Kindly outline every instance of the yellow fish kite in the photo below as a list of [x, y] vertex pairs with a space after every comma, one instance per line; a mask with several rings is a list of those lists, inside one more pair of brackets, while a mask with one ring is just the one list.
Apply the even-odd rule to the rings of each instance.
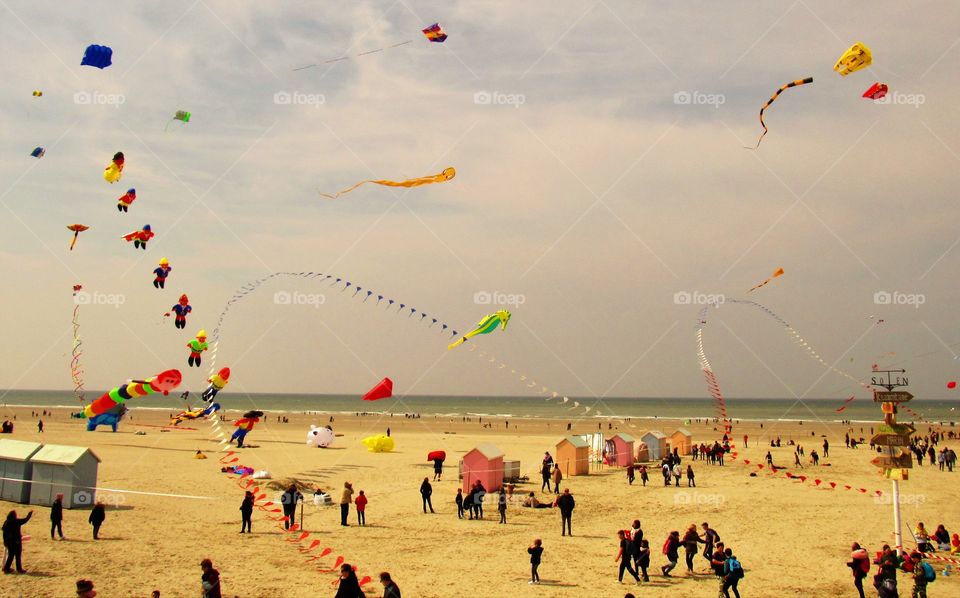
[[415, 187], [428, 184], [445, 182], [451, 180], [456, 176], [456, 170], [452, 167], [448, 167], [438, 174], [401, 181], [381, 180], [364, 180], [348, 188], [333, 194], [320, 193], [320, 196], [329, 199], [335, 199], [342, 195], [347, 193], [366, 183], [372, 183], [385, 186], [396, 187]]
[[467, 333], [461, 338], [448, 346], [448, 350], [452, 349], [464, 343], [467, 339], [480, 334], [487, 334], [493, 332], [499, 325], [504, 331], [511, 317], [510, 312], [505, 310], [498, 310], [498, 311], [485, 317], [478, 323], [476, 328]]

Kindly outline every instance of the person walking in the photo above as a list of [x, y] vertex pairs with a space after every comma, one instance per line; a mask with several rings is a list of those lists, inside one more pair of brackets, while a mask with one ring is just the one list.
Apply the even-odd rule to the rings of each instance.
[[201, 578], [202, 598], [222, 598], [220, 582], [220, 575], [218, 570], [214, 568], [211, 559], [207, 558], [201, 561], [200, 565], [202, 573]]
[[463, 520], [464, 514], [464, 498], [462, 492], [462, 488], [458, 488], [457, 493], [455, 500], [457, 507], [458, 518]]
[[444, 459], [438, 458], [433, 460], [434, 468], [434, 481], [441, 481], [443, 471], [443, 467]]
[[531, 578], [528, 584], [540, 584], [540, 579], [538, 569], [541, 562], [543, 550], [541, 539], [538, 538], [534, 540], [532, 545], [528, 547], [528, 554], [530, 555], [531, 571]]
[[63, 509], [62, 498], [63, 500], [63, 494], [57, 494], [51, 509], [50, 515], [51, 527], [50, 533], [52, 541], [54, 537], [55, 530], [59, 535], [60, 540], [64, 540], [64, 536], [62, 531]]
[[477, 480], [474, 484], [473, 491], [472, 509], [474, 514], [474, 519], [483, 519], [483, 503], [486, 495], [486, 491], [481, 481]]
[[623, 583], [623, 574], [625, 570], [633, 577], [638, 585], [640, 584], [640, 578], [631, 563], [633, 555], [633, 543], [627, 538], [626, 533], [622, 530], [618, 530], [617, 534], [619, 541], [619, 549], [615, 558], [615, 562], [619, 561], [618, 579], [618, 583]]
[[22, 566], [22, 527], [32, 518], [33, 510], [29, 511], [27, 516], [21, 519], [17, 517], [15, 510], [11, 510], [8, 514], [2, 526], [3, 543], [7, 553], [7, 557], [3, 566], [3, 573], [8, 574], [12, 572], [11, 566], [16, 560], [16, 569], [17, 573], [26, 573]]
[[649, 577], [647, 571], [650, 564], [650, 553], [649, 540], [643, 539], [635, 553], [636, 563], [635, 569], [641, 574], [642, 581], [649, 582]]
[[364, 598], [365, 595], [360, 587], [359, 581], [353, 568], [350, 564], [344, 563], [340, 568], [340, 576], [338, 589], [335, 598]]
[[870, 566], [868, 551], [862, 548], [859, 543], [854, 542], [851, 547], [851, 561], [846, 564], [851, 568], [854, 580], [854, 585], [858, 592], [860, 598], [865, 598], [863, 587], [863, 580], [869, 572]]
[[649, 480], [649, 476], [648, 471], [646, 465], [642, 465], [640, 469], [640, 476], [642, 484], [645, 488]]
[[926, 590], [928, 582], [936, 579], [936, 574], [930, 565], [922, 561], [922, 555], [918, 552], [914, 552], [909, 556], [913, 566], [912, 576], [913, 580], [913, 586], [911, 596], [913, 598], [927, 598], [927, 594]]
[[730, 598], [729, 592], [732, 588], [735, 598], [741, 598], [737, 587], [739, 582], [743, 577], [744, 573], [742, 565], [739, 561], [733, 554], [732, 549], [728, 548], [725, 551], [723, 583], [721, 588], [724, 598]]
[[[639, 559], [641, 544], [643, 540], [644, 533], [641, 527], [641, 522], [638, 520], [634, 520], [631, 526], [630, 530], [628, 530], [629, 538], [633, 544], [632, 554], [634, 561], [634, 569], [640, 572]], [[645, 572], [643, 577], [646, 577]]]
[[392, 579], [390, 573], [386, 572], [382, 572], [379, 577], [380, 581], [384, 588], [383, 598], [402, 598], [400, 590], [396, 583]]
[[675, 480], [675, 487], [679, 487], [679, 483], [682, 476], [682, 472], [681, 467], [679, 463], [675, 463], [672, 468], [672, 474]]
[[686, 475], [688, 487], [696, 487], [695, 479], [695, 475], [691, 464], [687, 464]]
[[551, 471], [552, 457], [549, 463], [545, 457], [542, 463], [541, 470], [542, 481], [541, 490], [542, 491], [550, 492], [551, 475]]
[[283, 511], [285, 517], [284, 522], [284, 528], [288, 529], [295, 524], [297, 503], [303, 499], [302, 495], [294, 484], [291, 484], [281, 496], [281, 500]]
[[699, 535], [695, 524], [691, 524], [688, 528], [682, 540], [685, 550], [685, 561], [689, 574], [693, 575], [694, 571], [693, 565], [694, 559], [698, 552], [698, 544], [706, 542]]
[[822, 445], [823, 449], [823, 457], [828, 459], [829, 455], [829, 443], [827, 439], [825, 438]]
[[572, 513], [576, 506], [574, 498], [567, 487], [561, 496], [557, 500], [557, 505], [561, 514], [561, 518], [562, 536], [566, 536], [568, 532], [572, 537]]
[[102, 501], [98, 500], [91, 512], [88, 518], [88, 522], [93, 526], [93, 539], [98, 540], [99, 531], [105, 519], [105, 508]]
[[38, 433], [43, 433], [44, 427], [43, 421], [44, 420], [40, 419], [38, 421]]
[[365, 527], [365, 510], [368, 500], [363, 490], [360, 490], [358, 495], [354, 502], [356, 508], [358, 519], [358, 524]]
[[430, 513], [435, 513], [432, 504], [431, 495], [432, 497], [432, 487], [428, 478], [425, 477], [420, 488], [420, 492], [422, 499], [423, 512], [426, 513], [429, 505]]
[[705, 546], [703, 555], [708, 561], [712, 560], [715, 544], [719, 543], [720, 539], [720, 535], [712, 528], [711, 528], [707, 522], [703, 522], [701, 527], [703, 531], [703, 535]]
[[[555, 464], [553, 469], [552, 478], [554, 485], [554, 494], [559, 495], [560, 491], [559, 486], [563, 478], [563, 476], [559, 466], [559, 464]], [[549, 490], [549, 484], [548, 486], [548, 492]]]
[[627, 466], [626, 471], [627, 475], [628, 485], [632, 485], [635, 480], [635, 471], [634, 466], [632, 463]]
[[239, 509], [242, 517], [242, 524], [241, 533], [252, 533], [252, 516], [254, 504], [254, 496], [252, 491], [246, 491], [244, 498]]
[[344, 487], [341, 496], [340, 504], [341, 516], [341, 526], [348, 526], [347, 520], [349, 515], [350, 504], [352, 503], [353, 490], [352, 485], [349, 481], [344, 483]]
[[711, 557], [711, 566], [718, 581], [718, 596], [724, 598], [726, 595], [724, 591], [724, 573], [726, 557], [726, 553], [725, 548], [722, 542], [716, 544], [716, 548]]
[[507, 498], [504, 487], [503, 489], [502, 487], [498, 493], [498, 510], [500, 518], [498, 524], [506, 524]]
[[671, 531], [667, 538], [663, 547], [663, 554], [667, 556], [668, 564], [661, 567], [661, 571], [664, 577], [671, 577], [670, 572], [677, 566], [679, 559], [678, 551], [680, 544], [679, 531]]

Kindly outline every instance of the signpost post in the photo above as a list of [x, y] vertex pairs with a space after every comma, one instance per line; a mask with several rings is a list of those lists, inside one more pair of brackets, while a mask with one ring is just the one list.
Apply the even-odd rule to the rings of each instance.
[[[880, 403], [884, 416], [883, 422], [878, 426], [878, 433], [872, 437], [871, 442], [881, 448], [881, 454], [870, 462], [874, 465], [880, 467], [884, 476], [891, 480], [894, 523], [894, 533], [897, 554], [902, 556], [903, 551], [899, 488], [899, 480], [908, 480], [908, 471], [912, 466], [912, 457], [909, 451], [910, 439], [915, 430], [911, 425], [896, 422], [897, 405], [911, 400], [914, 396], [906, 391], [895, 391], [894, 388], [906, 386], [908, 382], [904, 370], [875, 370], [873, 374], [886, 374], [886, 379], [882, 376], [872, 376], [871, 385], [885, 387], [886, 391], [874, 390], [874, 401]], [[894, 377], [890, 374], [899, 374]]]

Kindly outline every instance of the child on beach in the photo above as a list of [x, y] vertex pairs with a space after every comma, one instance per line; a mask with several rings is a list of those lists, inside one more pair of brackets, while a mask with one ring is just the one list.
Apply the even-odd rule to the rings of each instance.
[[201, 581], [202, 594], [203, 598], [222, 598], [220, 584], [220, 578], [219, 571], [213, 567], [212, 560], [208, 558], [202, 560], [200, 565], [202, 570]]
[[88, 521], [93, 527], [93, 539], [97, 541], [100, 528], [105, 519], [105, 509], [103, 504], [99, 499], [89, 515]]
[[682, 540], [685, 550], [685, 560], [688, 571], [691, 575], [694, 573], [693, 564], [694, 559], [698, 551], [698, 544], [706, 542], [699, 535], [695, 524], [691, 524], [687, 530]]
[[91, 580], [81, 579], [76, 581], [76, 594], [78, 598], [94, 598], [98, 595], [94, 588], [94, 584]]
[[498, 494], [498, 510], [500, 517], [499, 524], [506, 524], [507, 497], [504, 488], [501, 488]]
[[358, 495], [354, 502], [356, 507], [358, 519], [358, 524], [365, 527], [365, 508], [368, 502], [368, 500], [363, 490], [360, 490]]
[[457, 493], [455, 500], [457, 507], [458, 518], [463, 520], [464, 514], [464, 498], [462, 492], [462, 488], [458, 488]]
[[540, 584], [540, 578], [538, 572], [538, 568], [541, 563], [541, 561], [543, 550], [541, 539], [537, 538], [529, 548], [528, 546], [528, 554], [530, 554], [531, 572], [531, 580], [527, 583], [532, 584]]
[[648, 471], [646, 465], [642, 465], [640, 469], [640, 474], [642, 485], [645, 487], [649, 479]]
[[725, 553], [723, 583], [721, 590], [725, 598], [729, 598], [729, 592], [732, 588], [735, 598], [741, 598], [737, 586], [744, 573], [741, 563], [734, 556], [731, 548], [726, 548]]
[[666, 540], [662, 550], [668, 561], [667, 565], [661, 567], [661, 571], [664, 577], [670, 577], [670, 573], [677, 565], [679, 558], [678, 551], [680, 544], [679, 531], [671, 531]]

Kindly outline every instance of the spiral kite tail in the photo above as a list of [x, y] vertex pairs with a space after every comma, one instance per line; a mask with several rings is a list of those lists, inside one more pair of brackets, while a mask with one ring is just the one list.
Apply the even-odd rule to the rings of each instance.
[[763, 128], [763, 132], [758, 139], [756, 146], [753, 148], [746, 148], [749, 149], [754, 149], [758, 148], [762, 140], [767, 133], [768, 129], [764, 122], [763, 117], [765, 109], [768, 107], [786, 90], [793, 87], [807, 84], [813, 82], [813, 77], [808, 77], [803, 79], [799, 79], [788, 83], [780, 87], [760, 109], [759, 116], [760, 123]]

